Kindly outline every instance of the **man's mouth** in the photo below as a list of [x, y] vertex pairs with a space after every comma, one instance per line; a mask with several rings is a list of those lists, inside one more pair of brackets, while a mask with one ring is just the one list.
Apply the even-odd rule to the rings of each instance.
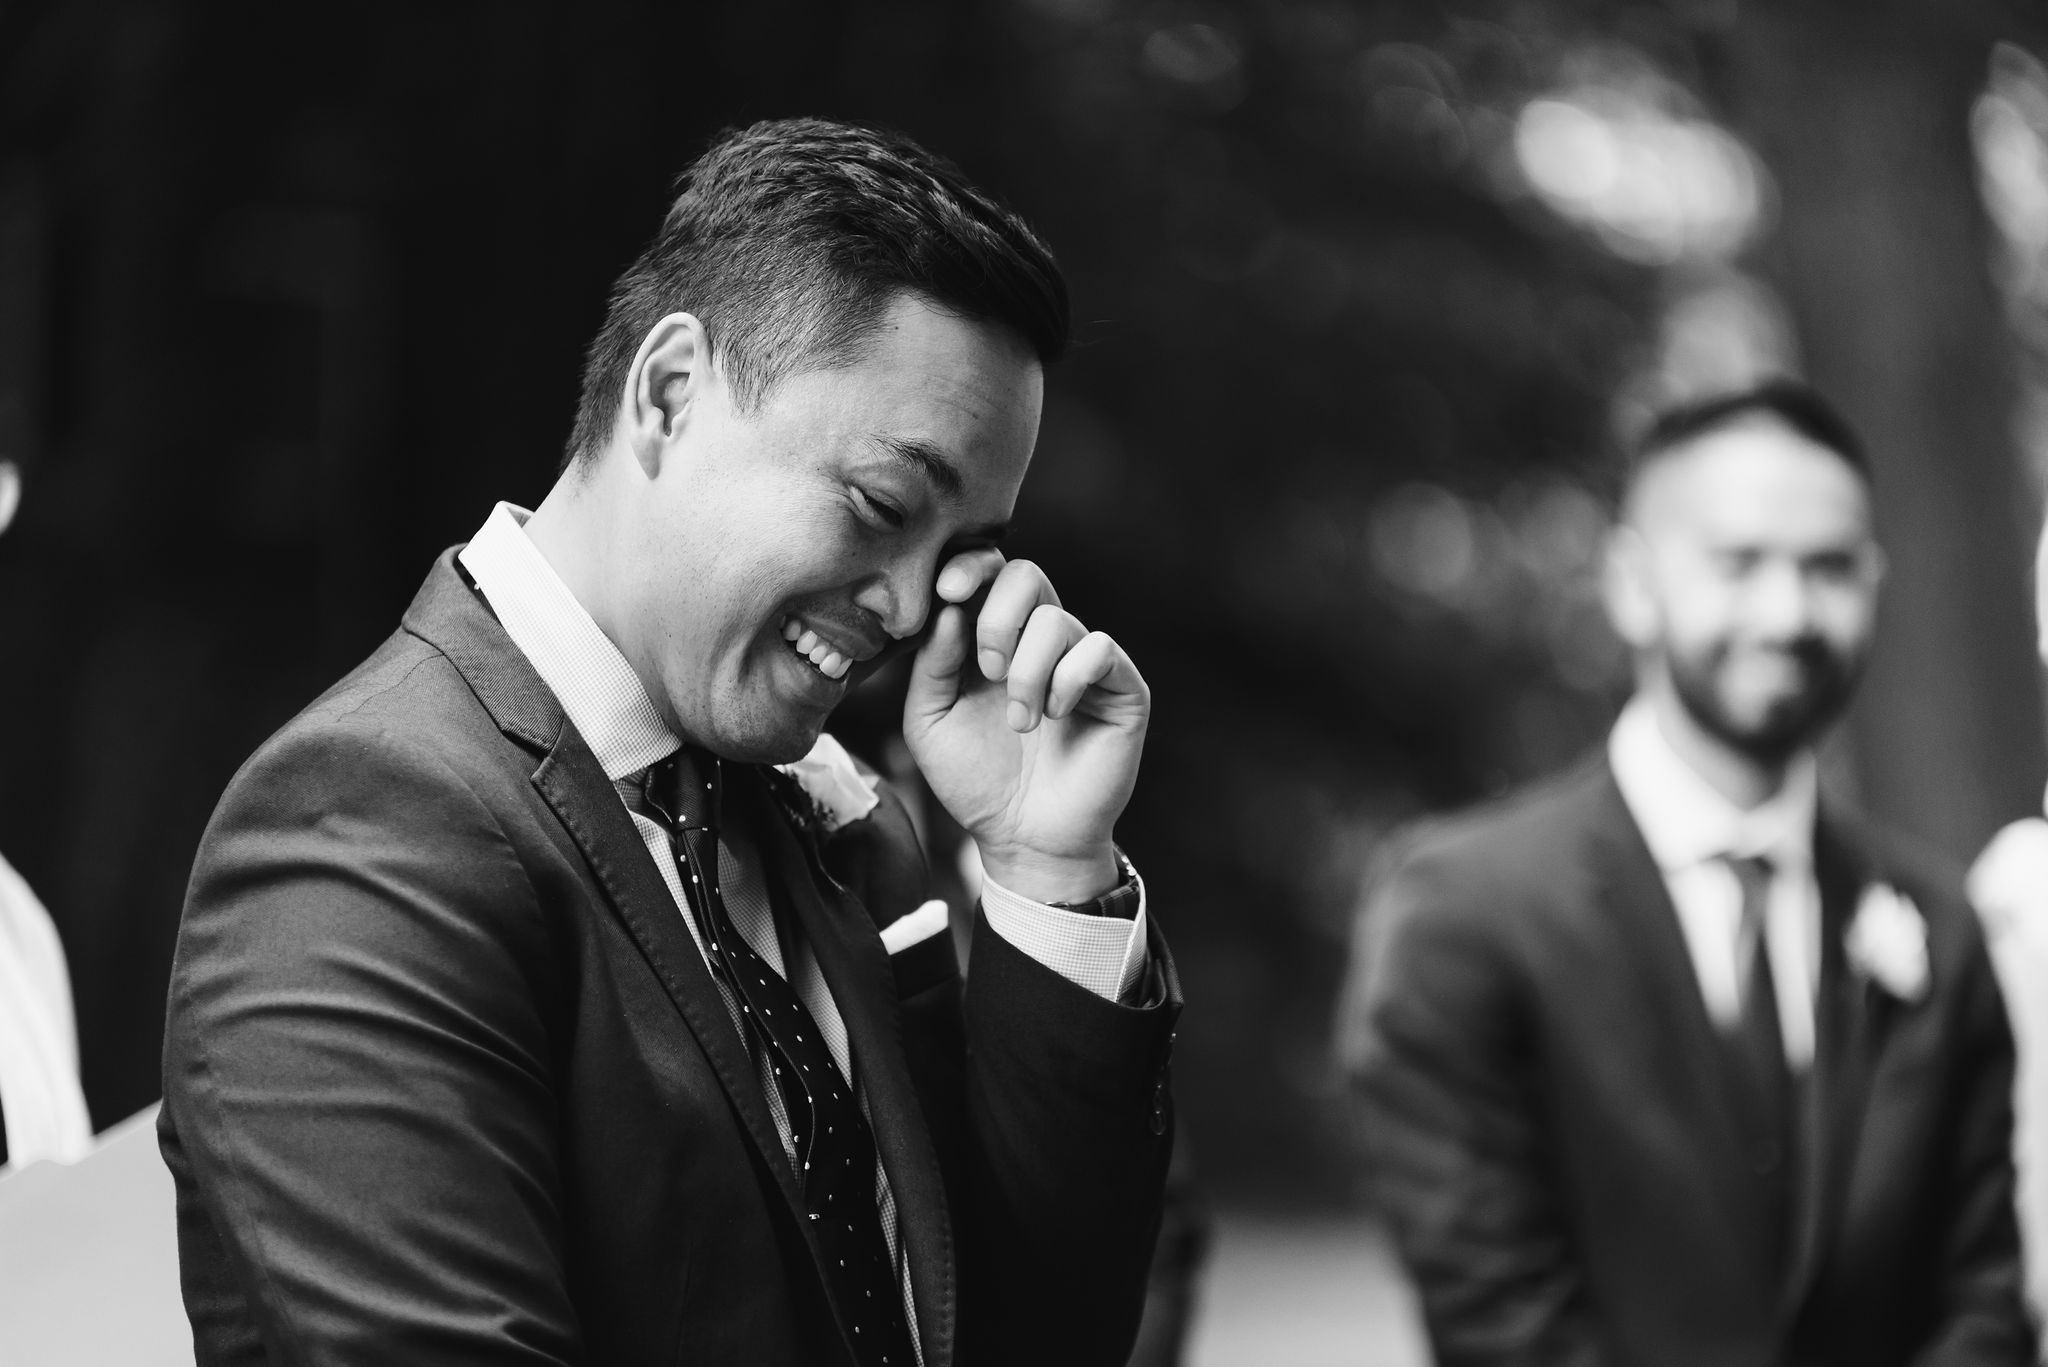
[[855, 662], [853, 649], [841, 647], [822, 637], [814, 627], [792, 615], [784, 617], [782, 635], [794, 653], [827, 679], [843, 680]]
[[1827, 671], [1830, 662], [1823, 651], [1805, 648], [1760, 647], [1735, 655], [1737, 665], [1748, 670], [1752, 675], [1790, 686], [1804, 686]]

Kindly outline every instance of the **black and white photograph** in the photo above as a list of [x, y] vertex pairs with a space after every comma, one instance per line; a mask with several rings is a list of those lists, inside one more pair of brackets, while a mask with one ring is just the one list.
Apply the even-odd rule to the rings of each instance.
[[935, 0], [257, 5], [240, 0], [25, 0], [0, 10], [0, 1367], [2048, 1367], [2048, 7], [2035, 0]]

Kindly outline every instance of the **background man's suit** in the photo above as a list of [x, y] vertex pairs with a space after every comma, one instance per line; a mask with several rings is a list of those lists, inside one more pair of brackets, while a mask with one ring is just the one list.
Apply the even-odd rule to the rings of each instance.
[[[1952, 881], [1905, 866], [1823, 810], [1813, 852], [1821, 903], [1821, 952], [1812, 1076], [1783, 1279], [1772, 1279], [1763, 1182], [1736, 1132], [1731, 1085], [1665, 884], [1604, 758], [1428, 835], [1393, 872], [1369, 908], [1342, 1041], [1362, 1107], [1374, 1191], [1419, 1284], [1440, 1363], [1754, 1364], [2020, 1363], [2034, 1360], [2022, 1311], [2009, 1146], [2012, 1041], [1975, 921]], [[1862, 890], [1877, 879], [1906, 891], [1927, 919], [1932, 983], [1920, 1001], [1896, 1000], [1849, 966], [1842, 937]]]
[[[746, 1049], [624, 806], [561, 707], [450, 559], [443, 557], [390, 642], [258, 752], [222, 799], [195, 869], [172, 988], [161, 1138], [179, 1188], [183, 1276], [202, 1361], [394, 1361], [810, 1364], [845, 1360], [789, 1171]], [[1173, 1127], [1165, 1071], [1178, 995], [1163, 942], [1149, 946], [1169, 998], [1160, 1010], [1120, 1007], [1066, 981], [980, 925], [966, 998], [943, 935], [890, 959], [874, 931], [923, 901], [923, 857], [893, 800], [819, 845], [774, 810], [768, 781], [728, 783], [727, 806], [755, 804], [755, 829], [845, 1019], [908, 1248], [924, 1362], [1119, 1362], [1135, 1329]]]

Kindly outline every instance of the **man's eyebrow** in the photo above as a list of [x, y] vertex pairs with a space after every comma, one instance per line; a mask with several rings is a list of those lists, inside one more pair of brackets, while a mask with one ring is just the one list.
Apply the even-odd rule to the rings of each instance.
[[[956, 503], [965, 494], [965, 482], [958, 469], [946, 452], [935, 444], [920, 439], [876, 435], [869, 438], [871, 447], [892, 459], [910, 466], [934, 486], [945, 500]], [[993, 545], [999, 541], [1011, 530], [1008, 521], [980, 527], [964, 534], [970, 541]]]
[[870, 444], [879, 451], [912, 467], [925, 478], [948, 500], [958, 500], [964, 492], [964, 480], [948, 455], [936, 445], [919, 439], [878, 435], [870, 438]]

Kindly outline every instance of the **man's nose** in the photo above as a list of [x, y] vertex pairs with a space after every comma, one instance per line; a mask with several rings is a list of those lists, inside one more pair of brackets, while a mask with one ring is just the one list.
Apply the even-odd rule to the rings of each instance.
[[893, 566], [869, 579], [855, 595], [854, 602], [877, 619], [890, 637], [899, 640], [913, 636], [923, 629], [932, 608], [937, 569], [921, 562], [914, 564]]
[[1796, 564], [1773, 560], [1759, 569], [1751, 587], [1752, 627], [1761, 634], [1776, 637], [1791, 637], [1805, 634], [1814, 622], [1814, 596], [1807, 578]]

